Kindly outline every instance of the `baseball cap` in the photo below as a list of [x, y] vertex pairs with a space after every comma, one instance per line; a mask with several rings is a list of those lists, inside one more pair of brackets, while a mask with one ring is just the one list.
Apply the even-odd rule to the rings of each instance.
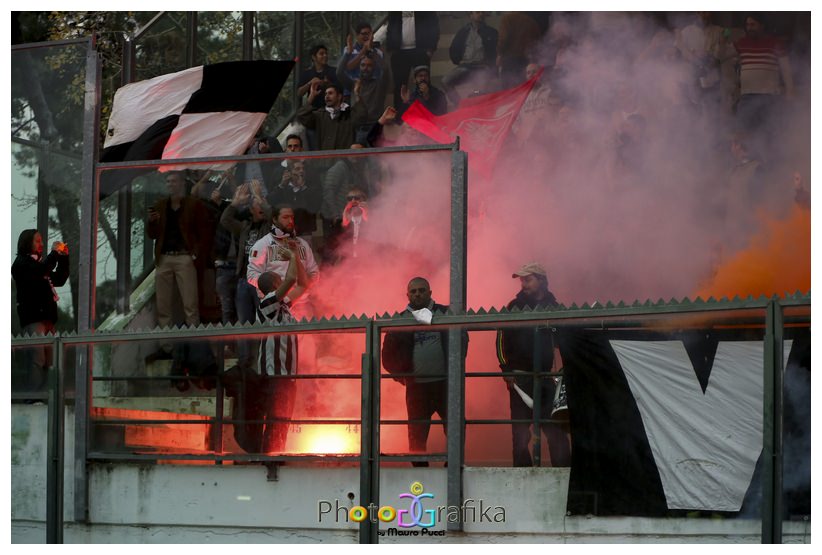
[[416, 66], [413, 70], [413, 75], [415, 76], [421, 71], [429, 71], [430, 74], [429, 66], [425, 65], [419, 65], [421, 66]]
[[512, 278], [522, 277], [524, 276], [533, 274], [540, 275], [547, 277], [546, 271], [543, 266], [536, 262], [528, 262], [518, 269], [516, 272], [512, 274]]

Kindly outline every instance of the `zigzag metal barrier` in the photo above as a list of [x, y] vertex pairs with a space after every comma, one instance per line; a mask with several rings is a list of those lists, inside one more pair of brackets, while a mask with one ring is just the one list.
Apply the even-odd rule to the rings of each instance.
[[[782, 375], [781, 344], [785, 326], [810, 324], [811, 294], [797, 293], [781, 297], [754, 297], [726, 299], [655, 301], [573, 305], [550, 310], [540, 307], [533, 309], [474, 309], [458, 314], [451, 311], [435, 315], [434, 329], [494, 330], [501, 324], [522, 324], [538, 322], [554, 327], [618, 328], [645, 325], [680, 315], [712, 315], [712, 323], [765, 327], [765, 396], [763, 409], [765, 420], [762, 538], [764, 542], [781, 542], [781, 447]], [[194, 328], [184, 328], [12, 337], [12, 349], [52, 345], [55, 355], [49, 390], [49, 455], [47, 529], [49, 541], [62, 541], [62, 449], [64, 433], [62, 418], [65, 395], [63, 376], [64, 348], [144, 341], [234, 338], [272, 334], [272, 327], [258, 324], [240, 325], [207, 324]], [[370, 317], [363, 314], [315, 319], [277, 327], [276, 334], [297, 334], [343, 332], [362, 332], [365, 337], [361, 375], [311, 375], [312, 378], [360, 378], [362, 387], [360, 453], [346, 458], [359, 461], [361, 472], [360, 503], [379, 503], [380, 450], [379, 445], [380, 407], [380, 335], [386, 329], [421, 327], [412, 317], [386, 313]], [[186, 459], [209, 460], [218, 463], [228, 460], [249, 460], [263, 462], [315, 459], [319, 457], [292, 456], [204, 454], [140, 455], [125, 453], [87, 453], [89, 459], [129, 460]], [[447, 456], [449, 495], [461, 495], [461, 470], [464, 463], [462, 446], [449, 443]], [[464, 368], [458, 399], [449, 398], [449, 414], [459, 415], [459, 420], [449, 419], [449, 426], [465, 427], [463, 394], [465, 375]], [[377, 526], [365, 520], [360, 526], [360, 541], [367, 544], [377, 542]], [[87, 434], [91, 414], [75, 415], [75, 434]], [[441, 456], [423, 455], [418, 457], [389, 457], [398, 460], [442, 460]], [[745, 316], [744, 311], [763, 311], [764, 316]], [[326, 419], [320, 423], [336, 423], [349, 421]], [[129, 420], [134, 424], [164, 421]], [[210, 422], [223, 423], [222, 414]], [[477, 376], [495, 373], [470, 373]]]

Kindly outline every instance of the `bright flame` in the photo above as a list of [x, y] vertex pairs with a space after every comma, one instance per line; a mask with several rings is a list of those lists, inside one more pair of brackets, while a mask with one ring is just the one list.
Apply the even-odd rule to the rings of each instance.
[[344, 425], [308, 425], [302, 424], [299, 431], [293, 431], [289, 433], [290, 447], [289, 451], [311, 454], [345, 454], [358, 453], [360, 440], [359, 427]]

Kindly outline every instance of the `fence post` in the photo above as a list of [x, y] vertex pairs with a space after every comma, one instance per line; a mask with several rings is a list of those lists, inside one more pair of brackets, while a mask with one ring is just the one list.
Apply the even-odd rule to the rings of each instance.
[[[450, 329], [448, 336], [448, 378], [447, 399], [448, 403], [447, 434], [447, 505], [452, 506], [462, 506], [462, 468], [464, 460], [464, 437], [465, 429], [464, 396], [465, 382], [462, 329]], [[450, 260], [450, 308], [457, 313], [466, 310], [467, 221], [467, 154], [459, 149], [458, 140], [452, 153], [451, 174], [451, 231]], [[462, 531], [462, 522], [447, 522], [447, 530], [452, 531]]]
[[[360, 490], [359, 503], [366, 508], [369, 504], [377, 502], [379, 489], [379, 363], [374, 354], [374, 324], [372, 319], [366, 327], [365, 342], [366, 351], [362, 356], [362, 378], [361, 389], [362, 393], [361, 410]], [[369, 517], [359, 524], [359, 543], [364, 544], [378, 543], [377, 524], [371, 522]], [[376, 347], [379, 352], [379, 332], [377, 331]], [[374, 370], [375, 359], [377, 371]]]
[[63, 502], [64, 460], [64, 408], [65, 404], [63, 371], [62, 364], [62, 343], [58, 335], [53, 341], [52, 349], [53, 353], [53, 362], [48, 374], [49, 378], [48, 404], [47, 411], [48, 416], [47, 449], [47, 498], [46, 521], [46, 542], [50, 544], [63, 544]]
[[762, 519], [762, 543], [782, 543], [782, 474], [783, 390], [784, 365], [783, 344], [783, 315], [781, 306], [777, 300], [771, 300], [766, 307], [766, 328], [764, 348], [763, 428]]
[[[95, 270], [92, 265], [96, 248], [96, 167], [99, 150], [99, 121], [101, 97], [102, 67], [95, 46], [95, 37], [89, 40], [86, 66], [83, 132], [83, 159], [80, 227], [81, 231], [79, 268], [78, 319], [77, 330], [81, 333], [90, 331], [92, 327]], [[88, 517], [88, 485], [86, 471], [86, 459], [88, 451], [88, 441], [89, 389], [93, 348], [89, 345], [75, 350], [76, 369], [75, 373], [74, 424], [74, 521], [85, 522]]]

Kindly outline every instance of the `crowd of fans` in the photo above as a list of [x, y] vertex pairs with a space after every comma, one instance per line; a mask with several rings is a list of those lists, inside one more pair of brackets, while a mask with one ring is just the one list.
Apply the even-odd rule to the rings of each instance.
[[[699, 12], [678, 25], [656, 17], [650, 39], [613, 53], [615, 67], [637, 69], [603, 92], [575, 86], [580, 52], [596, 52], [598, 35], [570, 16], [549, 22], [540, 14], [512, 11], [501, 16], [498, 30], [485, 23], [486, 13], [472, 11], [447, 50], [454, 68], [442, 77], [443, 91], [432, 84], [431, 61], [440, 39], [438, 16], [432, 12], [392, 12], [377, 33], [367, 21], [356, 24], [334, 68], [326, 45], [311, 48], [311, 65], [301, 72], [298, 90], [304, 101], [284, 138], [259, 135], [246, 154], [288, 153], [286, 160], [250, 160], [225, 171], [177, 171], [164, 174], [168, 192], [147, 211], [147, 236], [154, 241], [157, 325], [172, 326], [175, 294], [181, 302], [186, 326], [215, 321], [229, 324], [273, 320], [280, 324], [315, 315], [309, 291], [322, 269], [359, 256], [368, 219], [368, 200], [379, 194], [389, 172], [371, 157], [300, 158], [302, 151], [359, 149], [381, 145], [387, 125], [402, 130], [402, 114], [417, 100], [436, 116], [458, 109], [463, 98], [504, 90], [533, 79], [533, 87], [512, 127], [507, 161], [523, 165], [522, 153], [533, 152], [534, 145], [547, 145], [537, 165], [546, 174], [562, 174], [565, 164], [607, 151], [608, 186], [614, 189], [636, 180], [649, 181], [647, 160], [653, 134], [683, 120], [707, 139], [706, 150], [724, 143], [729, 164], [725, 184], [704, 207], [735, 223], [749, 219], [772, 168], [783, 168], [787, 154], [780, 140], [780, 125], [796, 92], [787, 41], [770, 33], [766, 16], [747, 13], [742, 28], [715, 25], [709, 12]], [[18, 311], [27, 331], [53, 330], [52, 286], [66, 281], [67, 265], [59, 248], [43, 260], [40, 236], [30, 229], [20, 240], [14, 276], [18, 284]], [[297, 339], [289, 338], [288, 348], [264, 344], [270, 375], [292, 376], [296, 371]], [[240, 369], [257, 365], [260, 345], [242, 341], [226, 346], [225, 356], [236, 357]], [[427, 281], [416, 277], [409, 285], [410, 308], [434, 307]], [[515, 429], [515, 464], [530, 466], [525, 429]], [[666, 67], [664, 86], [649, 86], [639, 80], [640, 68]], [[796, 203], [809, 209], [809, 194], [801, 174], [792, 172]], [[286, 433], [278, 427], [264, 433], [269, 452], [283, 449]], [[30, 277], [19, 268], [30, 267], [47, 278], [35, 295], [23, 286]], [[538, 282], [541, 275], [548, 295], [546, 271], [539, 265], [528, 266], [516, 276]], [[594, 114], [603, 133], [582, 133], [578, 115]], [[293, 383], [275, 393], [289, 399], [287, 414], [256, 414], [268, 418], [289, 418], [293, 402]], [[512, 417], [530, 418], [514, 391], [511, 377]], [[171, 345], [163, 345], [145, 361], [172, 357]], [[425, 451], [425, 433], [410, 436], [412, 450]], [[41, 369], [49, 365], [50, 353], [44, 352], [30, 365]], [[27, 297], [49, 301], [35, 314]], [[429, 294], [417, 307], [411, 298], [416, 290]], [[564, 436], [555, 430], [552, 447], [565, 444]], [[566, 453], [557, 451], [555, 464], [565, 464]], [[500, 365], [505, 371], [510, 361], [502, 356]], [[516, 336], [500, 337], [512, 344]]]
[[[786, 41], [769, 33], [765, 16], [746, 14], [743, 29], [715, 25], [709, 12], [699, 12], [674, 26], [665, 16], [655, 18], [650, 40], [614, 56], [650, 66], [657, 62], [681, 69], [682, 78], [665, 98], [651, 98], [639, 83], [626, 79], [603, 95], [573, 88], [571, 64], [595, 34], [570, 17], [556, 17], [549, 26], [542, 13], [516, 12], [502, 14], [498, 30], [485, 23], [485, 12], [471, 12], [448, 46], [453, 69], [442, 77], [444, 92], [431, 84], [431, 58], [438, 46], [440, 30], [435, 12], [395, 12], [377, 32], [366, 21], [356, 24], [334, 66], [327, 46], [320, 44], [311, 48], [311, 64], [300, 74], [299, 91], [305, 100], [285, 138], [260, 136], [249, 149], [249, 154], [366, 148], [380, 144], [385, 125], [402, 130], [402, 113], [416, 100], [438, 115], [457, 108], [462, 97], [502, 90], [532, 78], [537, 80], [512, 129], [512, 153], [526, 145], [547, 144], [543, 169], [558, 171], [570, 152], [601, 151], [580, 135], [575, 119], [582, 110], [600, 115], [610, 156], [608, 172], [616, 183], [641, 173], [651, 130], [667, 117], [685, 114], [696, 126], [706, 123], [720, 143], [725, 139], [730, 168], [726, 190], [718, 191], [715, 211], [726, 211], [757, 194], [766, 168], [775, 166], [781, 153], [774, 143], [774, 125], [795, 93]], [[236, 283], [244, 281], [249, 248], [266, 232], [279, 206], [288, 206], [294, 213], [294, 235], [304, 239], [321, 265], [339, 263], [343, 254], [355, 255], [362, 222], [367, 219], [367, 198], [377, 196], [388, 171], [369, 157], [350, 157], [246, 162], [227, 172], [191, 172], [186, 176], [168, 176], [169, 187], [183, 179], [188, 189], [171, 193], [197, 199], [198, 226], [172, 238], [176, 247], [165, 251], [197, 254], [193, 264], [199, 279], [200, 315], [194, 312], [189, 288], [184, 302], [187, 324], [220, 320], [226, 323], [253, 319], [253, 311], [239, 309]], [[158, 322], [168, 325], [167, 300], [158, 288]], [[149, 235], [158, 240], [160, 216], [154, 211], [149, 216]], [[797, 181], [797, 200], [806, 205], [808, 196], [801, 177]], [[156, 244], [158, 259], [163, 250], [161, 238]], [[212, 291], [220, 303], [203, 298]]]

